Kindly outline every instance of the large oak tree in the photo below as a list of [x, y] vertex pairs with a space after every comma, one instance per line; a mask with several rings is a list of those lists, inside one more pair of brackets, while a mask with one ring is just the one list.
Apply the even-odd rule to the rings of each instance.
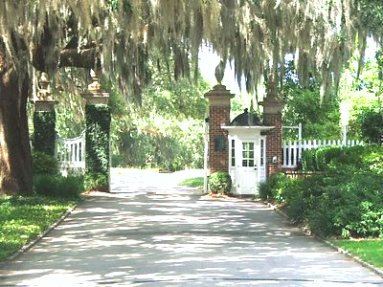
[[[155, 61], [156, 54], [174, 62], [174, 76], [178, 77], [191, 75], [190, 65], [197, 69], [198, 50], [202, 43], [208, 43], [226, 60], [232, 61], [239, 81], [244, 74], [248, 90], [254, 89], [265, 77], [272, 92], [283, 84], [282, 79], [285, 56], [289, 54], [294, 55], [299, 78], [302, 85], [307, 84], [310, 77], [315, 76], [322, 82], [322, 96], [331, 87], [337, 84], [341, 70], [355, 48], [364, 51], [367, 35], [373, 35], [379, 40], [381, 34], [382, 4], [376, 0], [150, 0], [3, 0], [0, 3], [0, 193], [32, 194], [31, 154], [27, 123], [26, 105], [31, 93], [33, 69], [48, 72], [52, 78], [58, 70], [65, 67], [102, 68], [104, 75], [118, 79], [126, 94], [139, 94], [141, 87], [149, 77], [148, 62]], [[373, 14], [369, 12], [371, 8], [377, 13]]]

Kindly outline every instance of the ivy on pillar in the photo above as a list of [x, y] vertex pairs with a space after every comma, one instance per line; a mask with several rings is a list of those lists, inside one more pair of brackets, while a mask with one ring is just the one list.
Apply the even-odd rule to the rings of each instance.
[[37, 99], [34, 103], [35, 105], [35, 109], [33, 117], [34, 130], [33, 137], [33, 146], [34, 150], [53, 156], [55, 155], [56, 141], [56, 128], [55, 130], [56, 121], [55, 106], [57, 103], [57, 101], [52, 100], [51, 94], [49, 88], [49, 81], [47, 73], [42, 73], [39, 82], [39, 89], [37, 93]]
[[86, 118], [86, 126], [85, 163], [85, 186], [86, 190], [95, 190], [109, 192], [110, 190], [110, 135], [111, 113], [110, 107], [108, 106], [109, 94], [101, 91], [101, 86], [98, 78], [95, 72], [91, 70], [92, 83], [88, 87], [88, 91], [82, 95], [86, 100], [85, 116]]

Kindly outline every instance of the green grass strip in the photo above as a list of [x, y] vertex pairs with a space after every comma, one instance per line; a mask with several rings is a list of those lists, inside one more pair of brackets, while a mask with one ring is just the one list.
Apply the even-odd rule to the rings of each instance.
[[204, 180], [203, 177], [194, 177], [196, 178], [192, 178], [186, 179], [179, 183], [179, 185], [183, 186], [196, 188], [203, 189], [204, 184]]
[[43, 197], [39, 196], [27, 197], [14, 197], [4, 196], [0, 198], [0, 261], [3, 261], [11, 255], [30, 242], [45, 231], [63, 215], [67, 210], [75, 205], [76, 201], [71, 200]]
[[370, 240], [366, 239], [364, 240], [342, 240], [332, 241], [332, 243], [341, 248], [358, 257], [364, 261], [376, 267], [383, 269], [383, 239], [377, 240]]

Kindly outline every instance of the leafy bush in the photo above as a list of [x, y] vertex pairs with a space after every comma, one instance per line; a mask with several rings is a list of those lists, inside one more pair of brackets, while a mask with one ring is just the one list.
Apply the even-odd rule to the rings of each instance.
[[346, 169], [345, 171], [330, 172], [299, 179], [291, 179], [280, 176], [273, 179], [274, 183], [268, 182], [272, 194], [278, 194], [276, 202], [283, 202], [285, 210], [293, 222], [307, 224], [314, 234], [325, 236], [336, 236], [345, 238], [350, 237], [383, 237], [383, 179], [381, 175], [375, 174], [370, 171], [351, 171]]
[[351, 237], [383, 237], [383, 148], [378, 146], [328, 147], [306, 152], [304, 159], [304, 166], [314, 170], [320, 170], [321, 172], [305, 178], [297, 179], [291, 179], [279, 174], [273, 175], [263, 187], [263, 194], [267, 194], [267, 198], [283, 204], [285, 210], [293, 222], [306, 224], [315, 234], [323, 236], [334, 236], [346, 238]]
[[305, 171], [315, 171], [316, 169], [315, 155], [316, 151], [315, 149], [310, 149], [308, 150], [304, 150], [302, 154], [302, 169]]
[[372, 107], [373, 108], [363, 108], [357, 116], [356, 122], [360, 127], [361, 133], [364, 140], [369, 141], [373, 143], [380, 144], [380, 137], [383, 133], [383, 121], [382, 112], [376, 108]]
[[58, 175], [38, 175], [34, 177], [34, 190], [36, 194], [40, 195], [58, 197], [63, 198], [67, 198], [78, 197], [84, 190], [84, 180], [83, 176], [71, 176], [65, 177]]
[[85, 190], [90, 191], [102, 191], [109, 192], [109, 182], [108, 175], [107, 175], [103, 173], [93, 173], [89, 172], [85, 174], [84, 180], [84, 184]]
[[288, 187], [291, 183], [292, 181], [283, 173], [278, 173], [271, 175], [266, 182], [261, 183], [259, 186], [259, 191], [261, 199], [265, 200], [274, 201], [278, 203], [283, 203], [285, 198], [286, 192], [289, 187]]
[[212, 173], [209, 178], [209, 188], [210, 192], [220, 194], [225, 194], [227, 195], [231, 193], [232, 181], [230, 176], [227, 172], [217, 171], [219, 172]]
[[362, 165], [366, 167], [368, 167], [369, 170], [375, 174], [382, 175], [383, 175], [383, 148], [379, 146], [375, 146], [373, 145], [371, 146], [365, 147], [362, 159]]
[[271, 190], [270, 185], [268, 181], [264, 182], [260, 182], [258, 190], [259, 190], [259, 195], [262, 200], [268, 200], [271, 194]]
[[324, 171], [328, 169], [328, 165], [332, 160], [340, 158], [342, 154], [342, 147], [336, 147], [325, 147], [314, 150], [314, 154], [315, 170], [320, 171]]
[[57, 175], [59, 170], [58, 169], [58, 162], [56, 158], [43, 152], [37, 151], [33, 151], [32, 156], [33, 170], [33, 174], [36, 175]]

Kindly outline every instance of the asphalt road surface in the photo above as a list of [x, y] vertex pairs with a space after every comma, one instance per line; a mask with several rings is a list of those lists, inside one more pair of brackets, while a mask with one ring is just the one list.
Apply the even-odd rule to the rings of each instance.
[[0, 286], [184, 286], [383, 286], [382, 278], [349, 258], [336, 252], [319, 241], [305, 236], [282, 217], [261, 203], [237, 199], [210, 199], [202, 197], [200, 191], [176, 186], [180, 179], [202, 175], [202, 171], [188, 171], [166, 174], [150, 171], [115, 169], [112, 174], [112, 194], [94, 193], [76, 208], [73, 213], [31, 249], [13, 261], [3, 266], [0, 275]]

